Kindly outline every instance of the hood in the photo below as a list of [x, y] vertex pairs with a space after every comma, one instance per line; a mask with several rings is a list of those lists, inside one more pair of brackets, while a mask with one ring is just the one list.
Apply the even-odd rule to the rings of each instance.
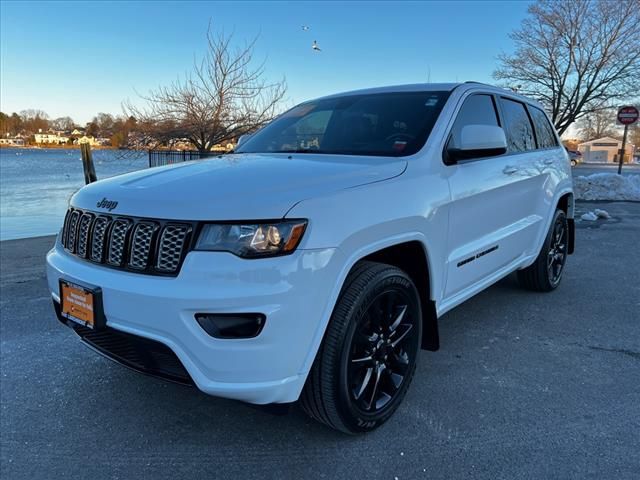
[[289, 156], [280, 154], [237, 154], [143, 170], [99, 181], [83, 187], [71, 198], [71, 204], [76, 207], [98, 212], [153, 218], [181, 220], [208, 220], [212, 221], [276, 219], [283, 217], [292, 206], [302, 200], [325, 195], [333, 192], [395, 177], [403, 173], [407, 164], [406, 160], [383, 157], [366, 157], [302, 154]]

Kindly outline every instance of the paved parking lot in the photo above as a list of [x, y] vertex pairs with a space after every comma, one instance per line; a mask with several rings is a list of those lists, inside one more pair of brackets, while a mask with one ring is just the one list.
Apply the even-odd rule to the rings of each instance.
[[578, 213], [598, 207], [610, 211], [612, 220], [578, 224], [577, 253], [570, 259], [562, 286], [550, 295], [522, 291], [510, 277], [441, 318], [442, 350], [421, 354], [417, 374], [405, 402], [392, 420], [371, 435], [347, 438], [310, 421], [296, 408], [288, 416], [278, 417], [236, 402], [207, 397], [197, 391], [136, 374], [95, 355], [55, 320], [44, 278], [43, 256], [53, 240], [49, 237], [1, 243], [0, 318], [1, 356], [1, 475], [3, 479], [75, 478], [84, 479], [305, 478], [392, 479], [427, 478], [552, 478], [637, 479], [640, 466], [640, 257], [640, 203], [578, 204]]

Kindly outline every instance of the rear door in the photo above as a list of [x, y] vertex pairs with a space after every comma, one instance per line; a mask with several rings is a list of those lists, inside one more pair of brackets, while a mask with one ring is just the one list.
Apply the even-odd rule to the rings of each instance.
[[499, 125], [503, 127], [507, 138], [508, 150], [504, 155], [466, 160], [447, 167], [451, 196], [446, 286], [445, 297], [454, 303], [457, 297], [465, 297], [470, 290], [490, 284], [523, 256], [529, 242], [534, 237], [539, 219], [535, 214], [532, 203], [537, 173], [528, 168], [529, 163], [528, 154], [536, 149], [533, 129], [524, 104], [508, 105], [506, 109], [500, 105], [501, 97], [490, 94], [472, 94], [464, 100], [451, 129], [448, 142], [454, 147], [463, 126], [472, 124]]

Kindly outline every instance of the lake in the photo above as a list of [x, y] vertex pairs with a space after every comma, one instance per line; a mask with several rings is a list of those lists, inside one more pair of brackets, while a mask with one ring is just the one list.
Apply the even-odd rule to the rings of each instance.
[[[0, 240], [4, 240], [38, 236], [57, 233], [62, 225], [69, 200], [73, 193], [84, 185], [84, 173], [79, 149], [49, 149], [1, 148], [0, 153]], [[112, 150], [96, 150], [92, 152], [98, 180], [141, 169], [148, 167], [147, 151], [135, 152]]]

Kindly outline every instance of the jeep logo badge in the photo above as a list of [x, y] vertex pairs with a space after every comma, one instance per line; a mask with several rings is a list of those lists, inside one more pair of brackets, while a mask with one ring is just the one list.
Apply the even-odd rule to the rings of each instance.
[[118, 203], [117, 201], [112, 201], [105, 198], [104, 198], [96, 204], [97, 208], [103, 208], [109, 210], [107, 211], [111, 211], [117, 207]]

